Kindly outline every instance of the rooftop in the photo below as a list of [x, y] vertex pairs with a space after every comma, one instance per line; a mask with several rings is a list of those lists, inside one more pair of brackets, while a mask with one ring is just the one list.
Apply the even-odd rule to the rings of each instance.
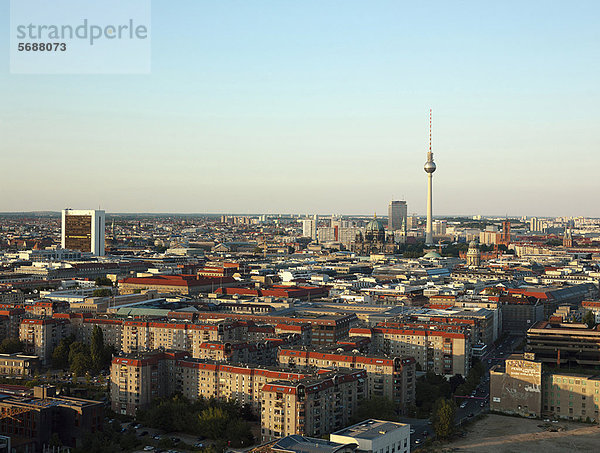
[[343, 436], [362, 439], [372, 440], [391, 431], [409, 426], [409, 425], [401, 423], [371, 419], [369, 419], [343, 429], [332, 434], [332, 435]]

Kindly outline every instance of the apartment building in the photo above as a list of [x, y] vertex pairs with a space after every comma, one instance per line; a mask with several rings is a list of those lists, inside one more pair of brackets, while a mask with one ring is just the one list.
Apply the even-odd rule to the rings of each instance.
[[457, 374], [466, 376], [470, 370], [471, 344], [468, 333], [450, 332], [441, 330], [421, 329], [407, 329], [392, 327], [378, 326], [371, 328], [354, 328], [350, 330], [350, 335], [357, 336], [364, 336], [371, 338], [373, 351], [378, 354], [382, 354], [398, 357], [413, 357], [423, 370], [449, 376]]
[[169, 359], [173, 360], [179, 357], [184, 357], [186, 353], [174, 353], [157, 352], [123, 357], [114, 357], [112, 360], [110, 376], [110, 391], [112, 410], [120, 414], [135, 415], [137, 409], [147, 407], [153, 400], [170, 394], [168, 385], [169, 381], [166, 378], [166, 361]]
[[4, 304], [17, 305], [24, 303], [24, 293], [19, 290], [15, 290], [8, 288], [0, 287], [0, 304]]
[[219, 341], [223, 342], [241, 340], [247, 331], [247, 327], [244, 323], [230, 322], [220, 322], [209, 324], [201, 324], [162, 322], [152, 322], [128, 320], [124, 322], [123, 327], [122, 349], [124, 352], [145, 351], [160, 349], [177, 349], [190, 351], [194, 357], [201, 357], [200, 351], [202, 343], [213, 341]]
[[60, 319], [48, 318], [46, 319], [23, 319], [20, 324], [19, 339], [25, 346], [25, 352], [38, 356], [42, 365], [49, 365], [52, 353], [54, 349], [62, 339], [70, 334], [70, 322]]
[[111, 366], [111, 377], [110, 388], [112, 409], [116, 412], [133, 416], [138, 409], [147, 407], [154, 398], [180, 393], [187, 398], [194, 399], [198, 397], [232, 399], [241, 404], [251, 404], [258, 412], [262, 387], [269, 382], [282, 379], [297, 380], [308, 377], [312, 373], [302, 373], [270, 367], [255, 367], [220, 363], [210, 360], [189, 358], [186, 352], [164, 352], [157, 351], [139, 354], [130, 354], [113, 358]]
[[39, 367], [39, 359], [37, 356], [29, 355], [25, 355], [17, 353], [11, 354], [0, 354], [0, 374], [5, 375], [12, 375], [31, 376]]
[[4, 338], [8, 337], [15, 338], [19, 337], [20, 325], [21, 321], [25, 314], [25, 310], [21, 308], [8, 308], [0, 307], [0, 337]]
[[313, 345], [334, 344], [342, 339], [347, 337], [350, 328], [359, 321], [355, 313], [348, 314], [326, 315], [312, 315], [306, 314], [290, 316], [263, 314], [248, 314], [224, 312], [201, 312], [196, 314], [198, 320], [226, 320], [249, 321], [277, 325], [285, 325], [289, 326], [298, 325], [310, 325], [310, 331], [311, 341]]
[[305, 370], [311, 368], [323, 368], [328, 369], [337, 368], [361, 369], [367, 371], [367, 379], [366, 394], [368, 398], [379, 396], [389, 398], [404, 409], [415, 402], [416, 390], [416, 360], [411, 357], [390, 357], [350, 352], [337, 352], [303, 348], [281, 348], [278, 356], [279, 364], [290, 369]]
[[265, 385], [262, 390], [261, 409], [261, 432], [263, 441], [269, 441], [281, 437], [296, 434], [304, 436], [321, 436], [339, 429], [347, 425], [350, 418], [357, 408], [359, 403], [366, 395], [366, 370], [341, 370], [295, 381], [285, 380], [276, 381]]

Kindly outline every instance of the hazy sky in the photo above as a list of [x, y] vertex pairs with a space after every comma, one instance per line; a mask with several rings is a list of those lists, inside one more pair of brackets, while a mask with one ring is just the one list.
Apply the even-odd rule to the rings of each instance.
[[433, 149], [438, 169], [434, 176], [434, 214], [567, 215], [600, 216], [600, 127], [600, 3], [596, 1], [509, 1], [438, 2], [322, 0], [152, 1], [152, 73], [148, 75], [10, 75], [8, 53], [9, 5], [5, 0], [0, 2], [0, 98], [0, 211], [102, 208], [110, 212], [205, 212], [386, 213], [390, 197], [407, 200], [410, 212], [425, 213], [426, 177], [423, 168], [427, 152], [429, 107], [434, 110]]

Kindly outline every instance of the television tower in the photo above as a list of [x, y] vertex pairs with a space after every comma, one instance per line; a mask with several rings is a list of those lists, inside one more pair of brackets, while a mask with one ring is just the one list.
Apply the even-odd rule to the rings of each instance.
[[429, 123], [429, 150], [427, 154], [427, 160], [424, 166], [424, 169], [427, 174], [428, 180], [427, 210], [427, 217], [426, 230], [425, 245], [434, 245], [432, 230], [432, 176], [436, 169], [436, 165], [433, 160], [432, 145], [432, 111], [430, 108]]

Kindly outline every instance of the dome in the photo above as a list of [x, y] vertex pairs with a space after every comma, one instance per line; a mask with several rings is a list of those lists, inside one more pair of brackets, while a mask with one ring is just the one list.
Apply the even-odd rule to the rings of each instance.
[[469, 248], [471, 249], [472, 248], [478, 248], [479, 245], [477, 241], [476, 240], [472, 240], [469, 244]]
[[430, 259], [434, 259], [441, 258], [441, 255], [435, 251], [431, 251], [426, 254], [423, 258]]
[[384, 231], [385, 229], [383, 225], [380, 221], [375, 218], [368, 223], [366, 227], [366, 232], [375, 232]]
[[367, 241], [371, 241], [375, 240], [385, 242], [385, 229], [382, 223], [375, 218], [369, 222], [366, 227], [365, 232], [365, 238]]

